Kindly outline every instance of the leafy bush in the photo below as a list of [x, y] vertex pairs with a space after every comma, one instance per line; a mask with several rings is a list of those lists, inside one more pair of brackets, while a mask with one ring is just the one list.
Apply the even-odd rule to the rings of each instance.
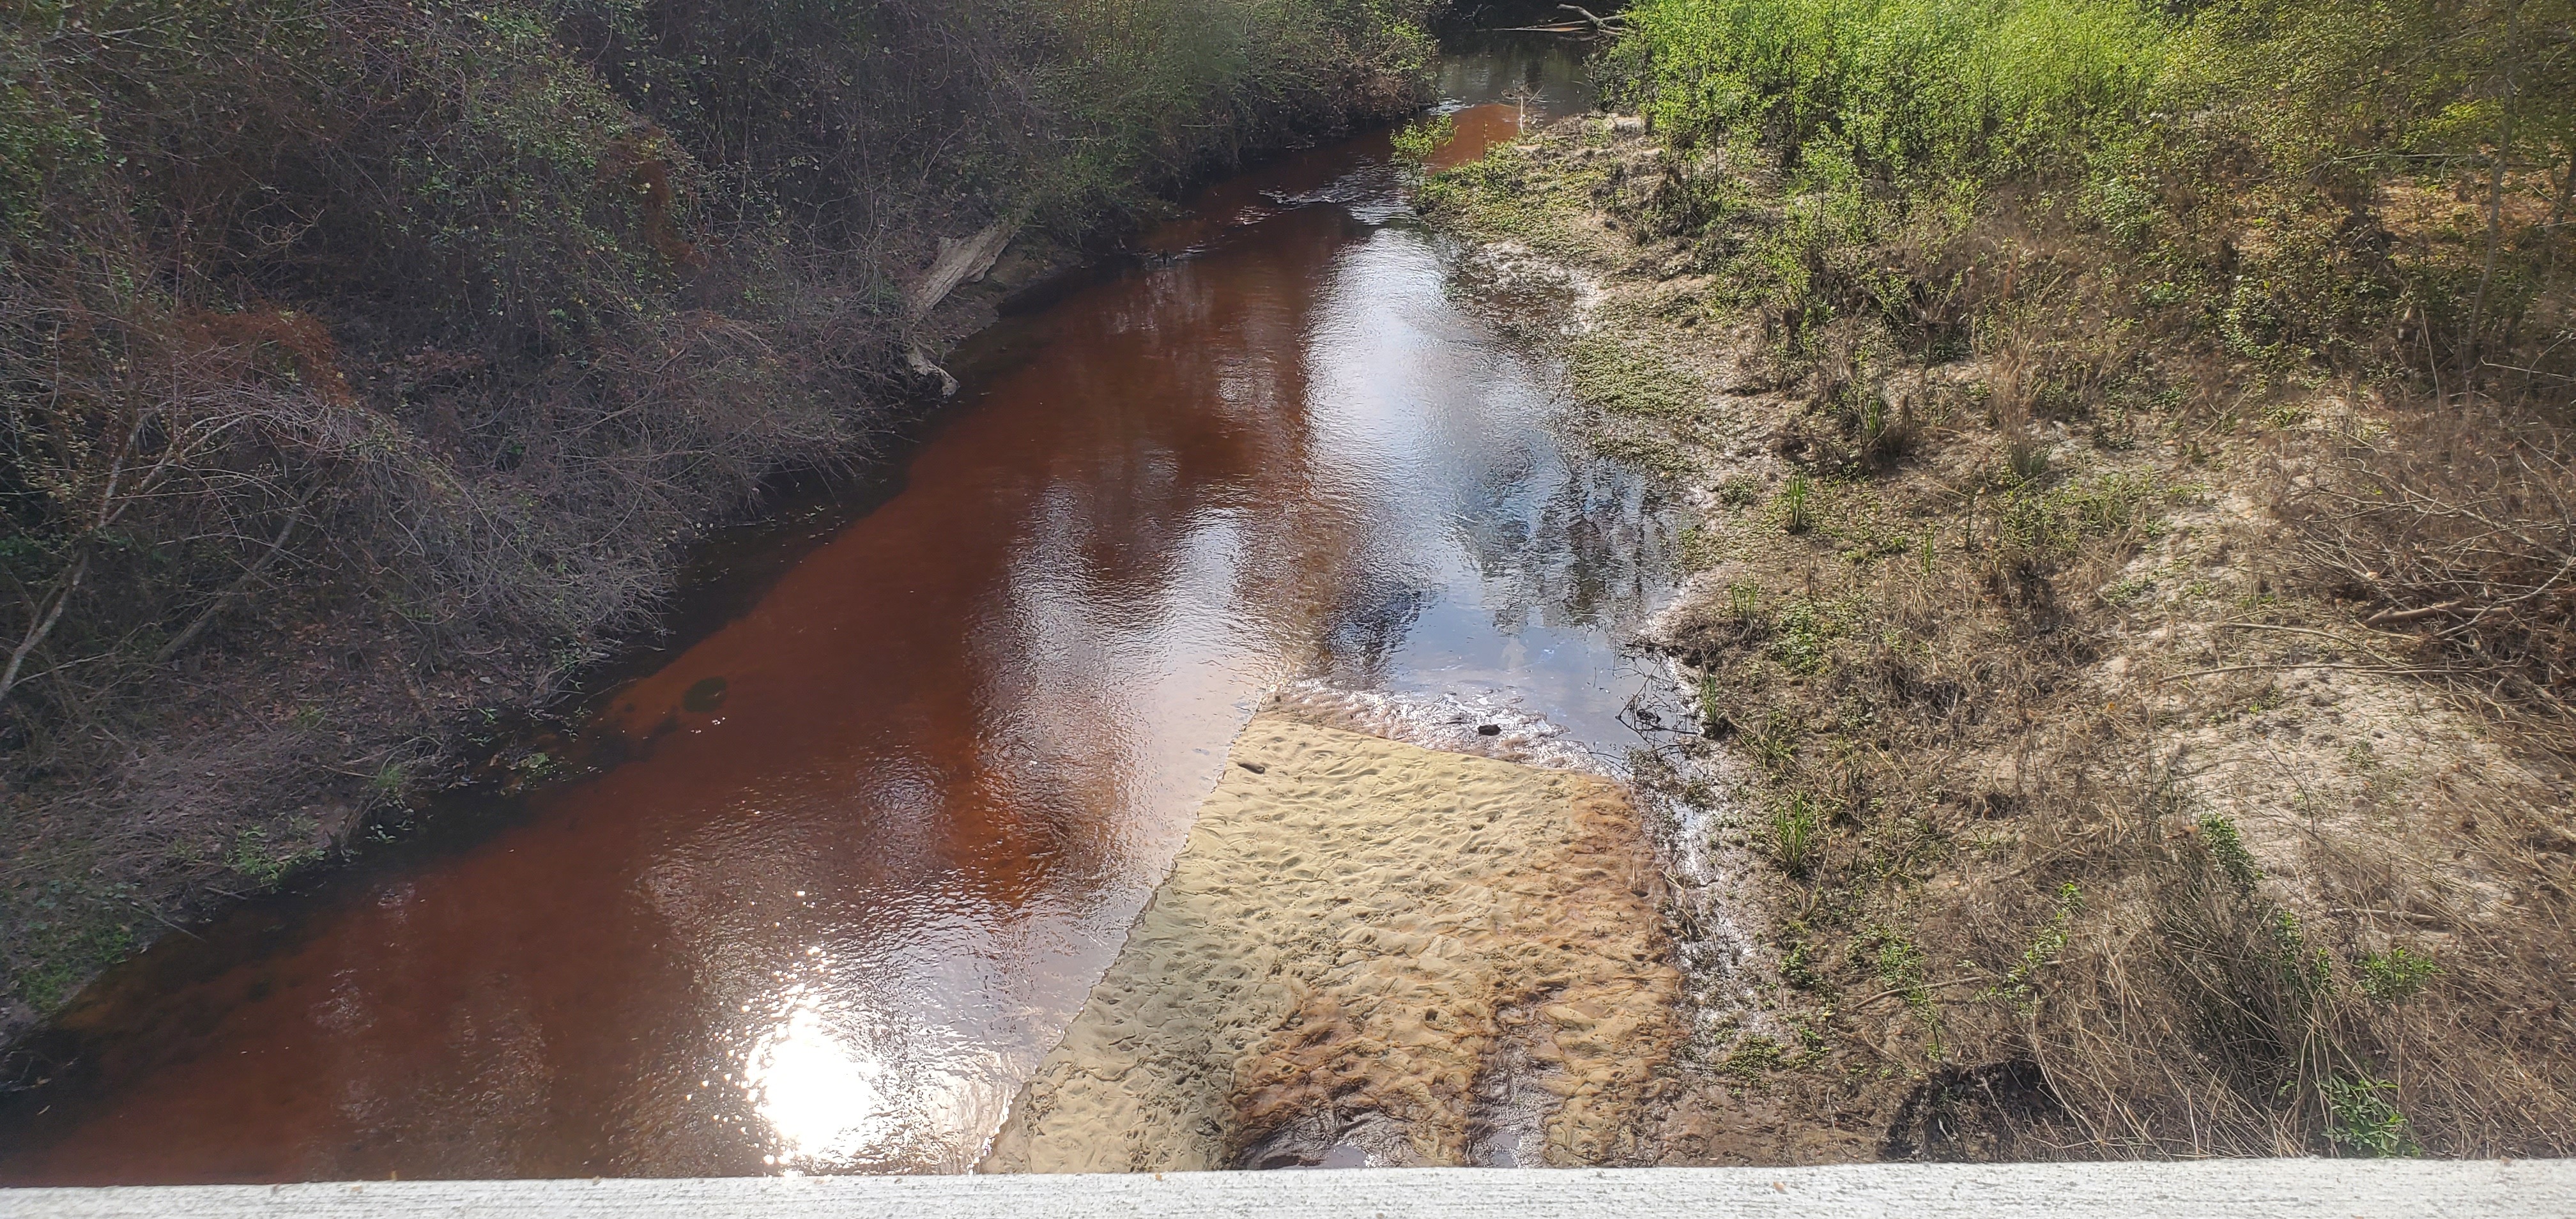
[[2164, 26], [2143, 8], [2116, 0], [1647, 0], [1628, 9], [1629, 36], [1622, 46], [1629, 83], [1667, 137], [1681, 144], [1750, 141], [1796, 172], [1800, 186], [1846, 191], [1864, 177], [1913, 182], [1933, 173], [1986, 177], [2081, 157], [2089, 132], [2127, 117], [2147, 94], [2163, 64]]
[[1455, 121], [1452, 115], [1444, 113], [1406, 125], [1391, 136], [1392, 155], [1401, 163], [1417, 167], [1428, 164], [1434, 154], [1455, 135]]
[[2367, 953], [2356, 960], [2356, 967], [2362, 992], [2373, 998], [2391, 1002], [2403, 1000], [2421, 990], [2426, 981], [2442, 971], [2432, 958], [2412, 951], [2401, 945], [2382, 953]]
[[2338, 1077], [2326, 1081], [2324, 1092], [2331, 1117], [2329, 1140], [2340, 1150], [2353, 1155], [2379, 1158], [2417, 1155], [2421, 1152], [2408, 1130], [2407, 1120], [2393, 1099], [2396, 1084], [2366, 1076]]
[[[2522, 323], [2544, 304], [2562, 260], [2549, 252], [2576, 196], [2576, 10], [2567, 0], [2486, 0], [2464, 5], [2364, 0], [2242, 0], [2160, 8], [2124, 0], [1647, 0], [1633, 7], [1612, 63], [1615, 95], [1642, 108], [1677, 149], [1712, 149], [1780, 175], [1783, 203], [1733, 267], [1738, 297], [1798, 338], [1839, 316], [1874, 316], [1919, 332], [1966, 287], [2004, 299], [2015, 294], [2010, 270], [1973, 285], [1970, 230], [1998, 199], [2101, 232], [2154, 269], [2153, 308], [2187, 304], [2232, 355], [2280, 367], [2389, 358], [2388, 332], [2411, 327], [2432, 358], [2415, 362], [2456, 389], [2518, 370], [2527, 380], [2569, 370], [2491, 358], [2498, 344], [2524, 343], [2549, 360], [2575, 360]], [[2393, 228], [2370, 214], [2387, 187], [2446, 193], [2469, 204], [2464, 221]]]

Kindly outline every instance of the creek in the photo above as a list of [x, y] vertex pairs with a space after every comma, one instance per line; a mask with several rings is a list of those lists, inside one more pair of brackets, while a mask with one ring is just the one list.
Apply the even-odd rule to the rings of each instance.
[[[954, 361], [965, 387], [918, 441], [878, 503], [826, 530], [719, 537], [704, 557], [727, 613], [684, 633], [649, 671], [600, 698], [584, 736], [627, 755], [598, 774], [491, 807], [424, 845], [389, 851], [160, 945], [91, 988], [54, 1036], [72, 1052], [56, 1080], [0, 1103], [0, 1184], [109, 1184], [455, 1177], [565, 1177], [962, 1170], [974, 1162], [1023, 1080], [1072, 1018], [1174, 856], [1237, 731], [1270, 687], [1299, 680], [1398, 697], [1442, 715], [1546, 722], [1611, 757], [1636, 741], [1621, 712], [1655, 677], [1621, 645], [1667, 592], [1675, 519], [1645, 480], [1564, 440], [1557, 368], [1498, 329], [1471, 251], [1418, 222], [1383, 130], [1284, 157], [1209, 188], [1135, 260], [981, 334]], [[1573, 47], [1541, 40], [1452, 46], [1439, 78], [1460, 133], [1440, 159], [1464, 159], [1531, 119], [1586, 106]]]

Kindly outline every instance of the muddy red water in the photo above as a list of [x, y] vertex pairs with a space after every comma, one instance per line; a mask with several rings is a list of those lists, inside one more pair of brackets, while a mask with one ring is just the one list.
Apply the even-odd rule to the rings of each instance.
[[[960, 1170], [974, 1161], [1025, 1075], [1060, 1033], [1174, 854], [1230, 740], [1267, 686], [1293, 677], [1542, 714], [1614, 749], [1621, 705], [1644, 683], [1615, 645], [1658, 589], [1661, 514], [1636, 478], [1558, 447], [1552, 370], [1495, 336], [1470, 258], [1411, 222], [1383, 133], [1291, 158], [1217, 187], [1152, 243], [1161, 257], [1003, 326], [980, 343], [985, 368], [910, 462], [902, 490], [779, 574], [750, 608], [607, 699], [589, 738], [622, 742], [631, 758], [420, 859], [356, 872], [164, 945], [95, 988], [59, 1031], [74, 1060], [0, 1111], [0, 1181], [19, 1184]], [[1526, 53], [1453, 57], [1444, 80], [1465, 101], [1541, 84], [1541, 111], [1565, 99], [1567, 59]], [[1517, 108], [1490, 104], [1461, 112], [1451, 161], [1516, 130]]]

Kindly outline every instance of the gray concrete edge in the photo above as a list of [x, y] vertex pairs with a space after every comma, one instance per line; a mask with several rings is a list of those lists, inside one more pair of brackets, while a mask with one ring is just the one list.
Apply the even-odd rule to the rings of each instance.
[[0, 1189], [0, 1217], [7, 1219], [192, 1219], [522, 1216], [719, 1219], [779, 1216], [886, 1219], [1284, 1216], [1320, 1219], [1393, 1219], [1400, 1216], [1480, 1217], [1601, 1216], [1617, 1219], [1818, 1216], [1930, 1219], [2148, 1219], [2247, 1216], [2305, 1219], [2374, 1219], [2421, 1216], [2576, 1216], [2576, 1160], [2470, 1161], [2282, 1159], [1994, 1165], [1858, 1165], [1798, 1168], [1536, 1170], [1446, 1169], [1050, 1176], [724, 1178], [330, 1183], [266, 1186]]

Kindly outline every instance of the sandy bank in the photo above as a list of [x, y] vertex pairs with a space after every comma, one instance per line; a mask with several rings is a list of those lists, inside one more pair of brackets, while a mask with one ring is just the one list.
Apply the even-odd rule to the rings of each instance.
[[1629, 1159], [1651, 1071], [1677, 1040], [1677, 974], [1667, 965], [1655, 910], [1660, 875], [1621, 787], [1597, 776], [1448, 753], [1308, 723], [1276, 710], [1251, 721], [1179, 858], [1071, 1028], [1023, 1091], [982, 1166], [985, 1171], [1168, 1171], [1268, 1164], [1605, 1164]]

